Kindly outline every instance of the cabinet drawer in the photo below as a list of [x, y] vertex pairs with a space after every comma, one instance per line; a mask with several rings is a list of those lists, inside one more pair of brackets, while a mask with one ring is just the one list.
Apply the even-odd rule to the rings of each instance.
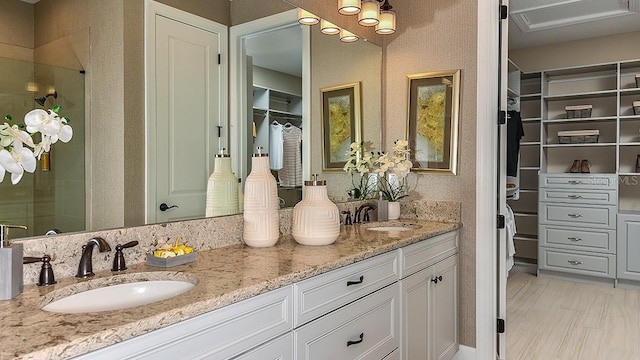
[[617, 190], [617, 175], [612, 175], [576, 174], [540, 174], [540, 187], [545, 187], [569, 189], [582, 189], [605, 190]]
[[291, 332], [286, 334], [240, 356], [233, 358], [235, 360], [263, 360], [267, 359], [274, 360], [293, 360], [293, 336]]
[[321, 316], [398, 280], [398, 251], [394, 251], [339, 269], [326, 273], [321, 276], [308, 279], [294, 284], [294, 325], [298, 326]]
[[458, 230], [440, 235], [430, 239], [427, 239], [421, 242], [404, 247], [400, 249], [401, 271], [400, 273], [401, 279], [428, 267], [458, 252]]
[[390, 354], [386, 356], [383, 360], [400, 360], [399, 349], [396, 349]]
[[568, 226], [582, 226], [615, 229], [616, 223], [616, 214], [617, 216], [616, 206], [588, 206], [584, 205], [580, 206], [560, 205], [558, 204], [540, 203], [540, 219], [541, 223]]
[[587, 232], [583, 229], [567, 227], [541, 226], [540, 231], [540, 238], [542, 246], [557, 247], [579, 250], [615, 253], [616, 247], [616, 232], [612, 230], [589, 229]]
[[615, 278], [616, 260], [615, 255], [607, 254], [598, 254], [566, 251], [555, 249], [541, 248], [538, 264], [540, 269], [553, 270], [600, 277]]
[[399, 316], [399, 297], [398, 282], [350, 304], [294, 331], [295, 359], [321, 360], [332, 359], [373, 359], [378, 360], [383, 358], [399, 346], [398, 320]]
[[616, 191], [614, 190], [607, 191], [603, 190], [579, 190], [575, 191], [565, 190], [560, 190], [545, 188], [541, 188], [540, 193], [539, 200], [545, 202], [576, 204], [608, 205], [616, 205], [617, 201]]

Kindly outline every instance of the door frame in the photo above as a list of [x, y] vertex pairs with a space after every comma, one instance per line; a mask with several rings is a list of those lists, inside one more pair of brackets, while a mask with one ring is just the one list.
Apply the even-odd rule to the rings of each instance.
[[[284, 12], [230, 27], [230, 67], [230, 116], [230, 122], [229, 126], [231, 139], [240, 139], [247, 131], [249, 114], [247, 114], [247, 91], [245, 70], [246, 66], [246, 50], [244, 46], [244, 41], [249, 38], [260, 35], [266, 32], [288, 27], [297, 24], [298, 17], [297, 8]], [[310, 129], [311, 89], [311, 48], [310, 27], [300, 25], [302, 30], [302, 129]], [[247, 160], [249, 156], [247, 147], [244, 142], [232, 141], [229, 147], [232, 160], [232, 168], [237, 177], [245, 179], [248, 174]], [[302, 131], [302, 176], [304, 180], [310, 178], [311, 160], [311, 131]]]
[[144, 49], [145, 66], [144, 70], [145, 82], [145, 188], [145, 223], [156, 223], [156, 206], [157, 206], [155, 197], [157, 185], [156, 178], [157, 165], [156, 158], [152, 155], [157, 145], [155, 136], [156, 130], [155, 126], [156, 112], [156, 81], [153, 75], [156, 71], [155, 60], [155, 40], [156, 36], [155, 25], [155, 16], [160, 16], [208, 31], [219, 34], [219, 51], [222, 64], [218, 67], [220, 83], [219, 93], [220, 99], [220, 106], [218, 112], [219, 126], [222, 126], [221, 139], [229, 139], [228, 126], [228, 71], [226, 61], [226, 56], [228, 48], [228, 33], [227, 26], [199, 16], [166, 5], [153, 0], [145, 0]]
[[477, 85], [476, 188], [476, 339], [475, 359], [495, 359], [497, 355], [497, 278], [497, 233], [496, 229], [497, 213], [496, 209], [498, 164], [495, 154], [498, 145], [497, 136], [498, 95], [499, 58], [498, 54], [499, 12], [500, 0], [477, 1], [478, 12], [477, 21]]

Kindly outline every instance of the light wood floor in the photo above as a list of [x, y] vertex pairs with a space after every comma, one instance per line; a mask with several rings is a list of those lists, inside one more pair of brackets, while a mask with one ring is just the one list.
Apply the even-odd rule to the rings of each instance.
[[640, 360], [640, 291], [606, 287], [534, 276], [523, 272], [510, 272], [507, 283], [507, 360], [557, 360], [561, 359], [598, 360]]

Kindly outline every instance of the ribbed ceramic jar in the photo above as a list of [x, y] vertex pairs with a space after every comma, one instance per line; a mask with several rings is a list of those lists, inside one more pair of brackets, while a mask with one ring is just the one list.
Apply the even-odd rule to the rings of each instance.
[[231, 169], [231, 158], [225, 154], [219, 154], [215, 156], [214, 165], [214, 170], [208, 181], [206, 203], [206, 216], [209, 217], [239, 214], [238, 199], [238, 181]]
[[252, 158], [252, 170], [245, 182], [244, 203], [244, 210], [243, 214], [244, 218], [243, 239], [248, 246], [255, 247], [267, 247], [275, 245], [279, 237], [279, 205], [276, 180], [271, 173], [269, 165], [269, 159], [267, 155], [259, 153]]
[[340, 217], [338, 208], [327, 196], [326, 184], [324, 180], [318, 182], [316, 174], [313, 181], [305, 181], [305, 194], [303, 199], [294, 206], [293, 214], [292, 235], [297, 242], [304, 245], [327, 245], [331, 244], [338, 238], [340, 231]]

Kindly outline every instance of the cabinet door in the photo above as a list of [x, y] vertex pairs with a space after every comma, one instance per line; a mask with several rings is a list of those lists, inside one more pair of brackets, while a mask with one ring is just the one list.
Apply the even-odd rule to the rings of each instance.
[[243, 355], [233, 358], [236, 360], [293, 360], [293, 337], [292, 333], [288, 333], [263, 345]]
[[411, 275], [405, 278], [400, 281], [401, 293], [401, 342], [400, 351], [401, 359], [406, 360], [422, 360], [428, 358], [429, 340], [429, 313], [428, 300], [433, 287], [431, 281], [433, 272], [433, 268], [429, 267]]
[[640, 280], [640, 257], [637, 256], [640, 252], [640, 221], [640, 216], [636, 215], [619, 215], [618, 222], [618, 245], [617, 254], [618, 260], [617, 277], [621, 279], [634, 280]]
[[458, 335], [458, 260], [456, 255], [434, 265], [434, 278], [439, 281], [433, 285], [434, 290], [432, 293], [430, 309], [432, 314], [431, 318], [433, 325], [430, 329], [433, 337], [432, 348], [433, 359], [441, 360], [445, 359], [448, 360], [453, 358], [459, 348]]

